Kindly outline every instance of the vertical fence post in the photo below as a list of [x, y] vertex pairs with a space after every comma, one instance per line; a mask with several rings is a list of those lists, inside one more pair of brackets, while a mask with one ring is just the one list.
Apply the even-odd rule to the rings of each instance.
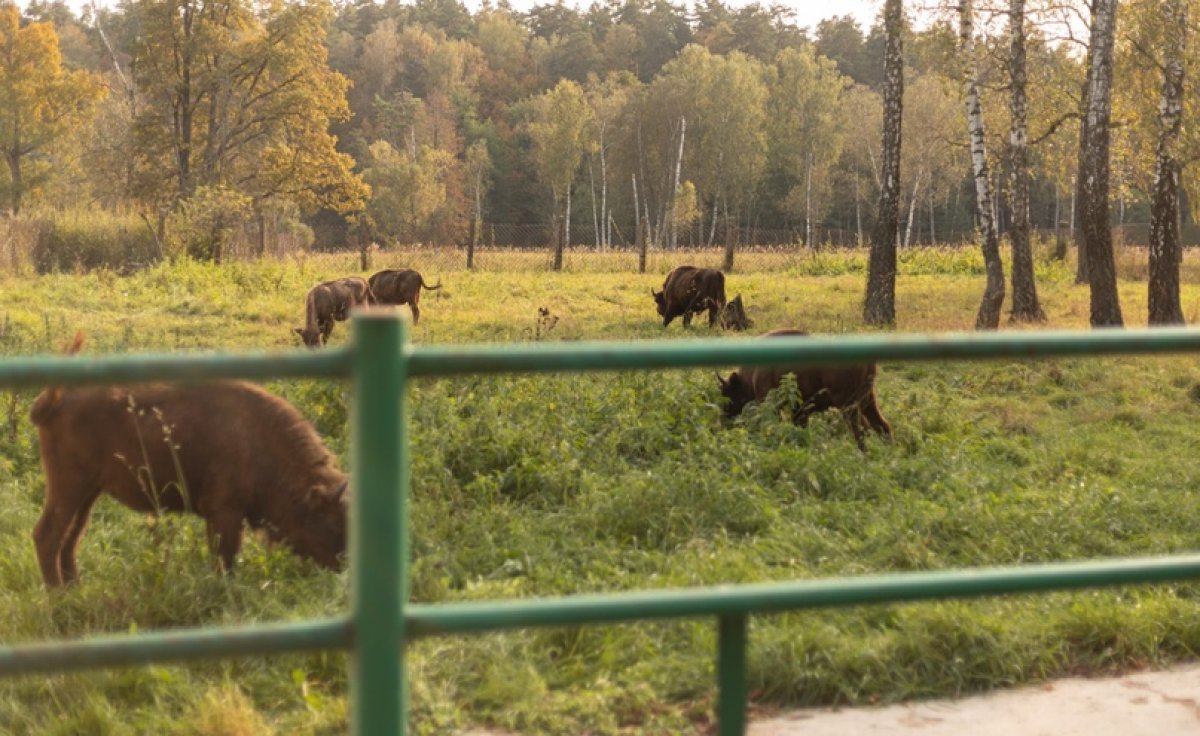
[[405, 733], [407, 709], [407, 693], [404, 660], [403, 610], [408, 596], [408, 534], [406, 508], [409, 486], [409, 449], [406, 428], [407, 362], [402, 351], [407, 339], [407, 319], [390, 310], [360, 312], [352, 319], [353, 345], [353, 385], [351, 581], [354, 631], [350, 678], [352, 735], [357, 736], [388, 736]]
[[748, 643], [748, 620], [746, 615], [727, 615], [718, 618], [718, 701], [717, 708], [718, 732], [720, 736], [743, 736], [746, 732], [748, 696], [747, 687], [746, 655]]

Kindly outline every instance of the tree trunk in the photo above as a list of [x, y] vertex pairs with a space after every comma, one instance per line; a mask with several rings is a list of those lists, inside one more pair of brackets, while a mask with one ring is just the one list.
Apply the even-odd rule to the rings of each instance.
[[668, 211], [670, 215], [667, 222], [669, 242], [668, 247], [673, 250], [677, 244], [677, 233], [674, 212], [675, 197], [679, 190], [680, 185], [682, 161], [686, 134], [686, 119], [681, 116], [678, 153], [674, 168], [673, 187], [669, 199]]
[[881, 183], [877, 218], [872, 235], [872, 245], [869, 261], [868, 280], [864, 304], [864, 322], [873, 325], [895, 325], [896, 241], [898, 228], [902, 102], [903, 91], [902, 26], [902, 0], [885, 0], [884, 13], [885, 46], [884, 61], [884, 113], [883, 117]]
[[479, 235], [479, 229], [482, 225], [482, 199], [481, 195], [482, 183], [482, 171], [476, 171], [476, 178], [474, 190], [474, 210], [472, 214], [467, 250], [467, 270], [473, 270], [475, 252]]
[[563, 247], [562, 226], [559, 219], [561, 217], [560, 202], [556, 188], [553, 198], [553, 205], [551, 222], [554, 253], [553, 252], [552, 270], [561, 272], [563, 256]]
[[982, 249], [986, 271], [986, 285], [977, 314], [976, 329], [997, 329], [1005, 293], [1003, 267], [1000, 256], [994, 217], [994, 201], [985, 144], [985, 129], [978, 87], [978, 72], [974, 57], [973, 8], [971, 0], [962, 0], [959, 6], [960, 16], [960, 42], [965, 64], [966, 90], [966, 106], [971, 164], [976, 196], [976, 212], [982, 238]]
[[638, 197], [637, 178], [636, 174], [632, 174], [632, 188], [634, 201], [635, 223], [635, 242], [638, 253], [638, 269], [639, 273], [645, 273], [646, 269], [647, 253], [647, 242], [644, 235], [640, 213], [640, 206]]
[[722, 270], [726, 272], [732, 271], [734, 264], [735, 245], [734, 242], [734, 234], [728, 206], [728, 202], [723, 202], [723, 208], [725, 232], [725, 246], [723, 259]]
[[12, 217], [16, 217], [20, 211], [23, 189], [23, 183], [21, 165], [21, 159], [19, 151], [13, 150], [5, 151], [5, 156], [8, 166], [10, 174], [10, 212]]
[[1009, 0], [1010, 52], [1009, 56], [1011, 129], [1010, 134], [1011, 189], [1010, 194], [1011, 223], [1009, 233], [1012, 256], [1012, 305], [1010, 316], [1011, 321], [1043, 322], [1046, 318], [1037, 295], [1030, 238], [1030, 184], [1027, 117], [1028, 113], [1025, 32], [1025, 0]]
[[858, 247], [862, 247], [864, 243], [864, 238], [862, 222], [860, 187], [860, 179], [857, 171], [854, 178], [855, 188], [855, 212], [856, 234], [856, 243]]
[[930, 235], [929, 240], [931, 246], [936, 244], [935, 217], [934, 191], [931, 186], [928, 194]]
[[572, 196], [572, 187], [569, 183], [566, 188], [566, 202], [562, 230], [562, 234], [556, 254], [554, 271], [561, 271], [563, 264], [563, 250], [570, 245], [571, 208]]
[[185, 2], [182, 6], [182, 49], [176, 53], [179, 65], [180, 83], [178, 87], [174, 118], [179, 188], [178, 196], [184, 200], [192, 195], [194, 187], [191, 170], [192, 140], [193, 134], [191, 65], [193, 53], [193, 34], [194, 10], [193, 3]]
[[1055, 247], [1053, 256], [1054, 260], [1063, 261], [1066, 259], [1067, 249], [1067, 242], [1062, 232], [1061, 211], [1061, 193], [1057, 191], [1056, 186], [1055, 199], [1054, 222], [1054, 227]]
[[1180, 300], [1180, 278], [1179, 189], [1180, 165], [1177, 156], [1178, 141], [1181, 129], [1184, 86], [1184, 55], [1186, 38], [1187, 16], [1185, 0], [1167, 0], [1162, 10], [1166, 16], [1162, 91], [1159, 106], [1159, 133], [1156, 149], [1156, 164], [1151, 216], [1149, 252], [1149, 284], [1148, 288], [1149, 324], [1180, 324], [1184, 322]]
[[256, 207], [255, 217], [257, 228], [257, 256], [261, 259], [266, 255], [266, 217], [262, 209]]
[[1082, 227], [1091, 295], [1091, 324], [1095, 327], [1123, 325], [1117, 289], [1109, 205], [1111, 93], [1117, 0], [1094, 0], [1087, 85], [1086, 137], [1081, 141]]
[[903, 240], [903, 246], [907, 248], [912, 244], [912, 228], [913, 228], [916, 204], [919, 194], [919, 187], [924, 171], [923, 169], [919, 169], [915, 178], [912, 195], [910, 199]]
[[805, 244], [813, 250], [812, 219], [811, 212], [812, 190], [813, 153], [810, 151], [807, 158], [806, 181], [805, 220]]
[[593, 223], [593, 241], [597, 250], [601, 250], [602, 240], [599, 215], [597, 208], [594, 168], [591, 158], [589, 156], [588, 165], [591, 211]]
[[473, 215], [470, 222], [466, 258], [466, 268], [473, 271], [474, 265], [474, 256], [477, 243], [478, 233], [478, 217]]
[[601, 200], [602, 228], [601, 247], [604, 249], [611, 247], [610, 229], [611, 219], [607, 206], [607, 173], [604, 138], [602, 133], [599, 147], [599, 151], [601, 170]]

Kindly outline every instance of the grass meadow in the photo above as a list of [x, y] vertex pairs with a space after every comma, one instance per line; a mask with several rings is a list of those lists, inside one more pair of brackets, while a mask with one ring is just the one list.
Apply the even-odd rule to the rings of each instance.
[[[884, 364], [878, 382], [880, 405], [896, 431], [892, 445], [872, 438], [862, 456], [841, 419], [828, 414], [799, 429], [766, 405], [725, 426], [710, 370], [418, 381], [413, 388], [412, 598], [427, 603], [1182, 552], [1200, 547], [1200, 362], [1191, 357]], [[1070, 673], [1100, 673], [1193, 658], [1200, 645], [1200, 586], [1163, 585], [934, 604], [877, 606], [752, 618], [750, 661], [751, 693], [759, 712], [795, 705], [869, 703], [980, 691]], [[231, 624], [337, 614], [347, 607], [347, 576], [320, 570], [252, 541], [230, 577], [215, 574], [198, 520], [178, 516], [154, 521], [102, 499], [80, 549], [81, 584], [51, 596], [43, 589], [29, 535], [42, 505], [43, 481], [28, 409], [36, 391], [0, 395], [0, 640], [7, 643], [182, 626]], [[715, 626], [707, 620], [548, 630], [423, 641], [411, 649], [412, 717], [416, 733], [443, 734], [480, 726], [523, 734], [704, 733], [713, 705]], [[356, 262], [313, 259], [297, 262], [160, 265], [125, 277], [111, 273], [0, 276], [0, 353], [16, 356], [55, 350], [84, 328], [89, 353], [296, 347], [305, 291], [319, 280], [357, 272]], [[347, 730], [346, 656], [320, 653], [0, 680], [0, 734], [337, 734]], [[656, 258], [653, 274], [614, 273], [598, 259], [571, 261], [561, 274], [490, 268], [477, 272], [430, 270], [418, 255], [381, 254], [376, 266], [416, 265], [445, 288], [425, 295], [414, 341], [426, 343], [712, 336], [707, 327], [662, 329], [648, 293], [671, 264]], [[866, 254], [838, 252], [787, 258], [775, 267], [728, 275], [728, 294], [742, 293], [757, 331], [791, 325], [828, 333], [859, 331]], [[902, 255], [897, 298], [899, 330], [969, 330], [984, 280], [978, 252], [915, 249]], [[268, 386], [300, 407], [348, 468], [347, 385], [324, 381], [280, 381]], [[1089, 299], [1068, 265], [1040, 260], [1037, 279], [1051, 328], [1085, 328]], [[1122, 303], [1130, 326], [1146, 320], [1145, 254], [1126, 250], [1120, 257]], [[1200, 259], [1190, 253], [1184, 267], [1184, 312], [1200, 321]], [[549, 334], [534, 328], [542, 305], [561, 318]]]

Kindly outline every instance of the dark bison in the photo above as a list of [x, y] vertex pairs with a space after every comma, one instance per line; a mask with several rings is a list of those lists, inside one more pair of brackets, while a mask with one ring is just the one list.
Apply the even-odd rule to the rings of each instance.
[[692, 314], [708, 310], [710, 327], [715, 324], [726, 303], [724, 274], [718, 270], [688, 266], [679, 266], [671, 271], [665, 279], [662, 291], [656, 293], [651, 287], [651, 292], [655, 300], [658, 313], [663, 319], [664, 328], [676, 317], [682, 316], [684, 327], [690, 326]]
[[334, 321], [344, 321], [348, 318], [350, 308], [369, 305], [372, 301], [370, 288], [367, 282], [360, 277], [348, 277], [325, 282], [313, 287], [307, 294], [305, 305], [305, 327], [293, 329], [301, 336], [305, 345], [309, 347], [318, 347], [326, 343], [333, 329]]
[[[728, 379], [717, 376], [722, 395], [727, 399], [726, 414], [730, 417], [738, 416], [750, 401], [760, 401], [773, 389], [779, 386], [784, 375], [793, 373], [803, 404], [796, 409], [795, 420], [803, 426], [812, 414], [832, 408], [840, 409], [850, 425], [859, 448], [865, 451], [865, 429], [870, 428], [889, 440], [892, 435], [891, 427], [878, 408], [875, 390], [876, 363], [858, 365], [783, 367], [744, 367], [730, 374]], [[780, 329], [767, 333], [764, 337], [806, 336], [806, 331], [795, 329]]]
[[231, 570], [242, 541], [244, 522], [323, 567], [335, 568], [347, 544], [347, 480], [309, 422], [292, 405], [254, 385], [240, 382], [218, 382], [183, 386], [153, 384], [130, 387], [51, 388], [40, 394], [30, 413], [38, 429], [46, 487], [44, 509], [32, 533], [45, 585], [55, 587], [77, 580], [76, 550], [96, 500], [105, 492], [132, 509], [143, 512], [188, 511], [205, 518], [210, 546], [227, 571]]
[[432, 286], [426, 285], [420, 273], [411, 269], [388, 269], [377, 272], [370, 277], [369, 283], [374, 303], [396, 305], [409, 304], [412, 313], [414, 325], [418, 323], [420, 312], [418, 304], [422, 288], [429, 290], [436, 290], [442, 288], [440, 283]]
[[747, 315], [741, 295], [739, 293], [734, 299], [729, 301], [721, 311], [720, 316], [720, 323], [724, 329], [742, 331], [748, 329], [753, 326], [754, 322]]

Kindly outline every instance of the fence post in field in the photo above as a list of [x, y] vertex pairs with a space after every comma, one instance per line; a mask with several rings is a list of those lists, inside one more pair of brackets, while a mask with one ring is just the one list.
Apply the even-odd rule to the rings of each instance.
[[408, 534], [406, 509], [409, 487], [409, 449], [405, 423], [408, 363], [404, 353], [408, 330], [407, 319], [392, 309], [376, 309], [359, 312], [352, 319], [353, 346], [352, 353], [353, 421], [351, 515], [351, 584], [353, 631], [350, 670], [352, 736], [406, 733], [407, 691], [404, 667], [404, 609], [408, 594]]

